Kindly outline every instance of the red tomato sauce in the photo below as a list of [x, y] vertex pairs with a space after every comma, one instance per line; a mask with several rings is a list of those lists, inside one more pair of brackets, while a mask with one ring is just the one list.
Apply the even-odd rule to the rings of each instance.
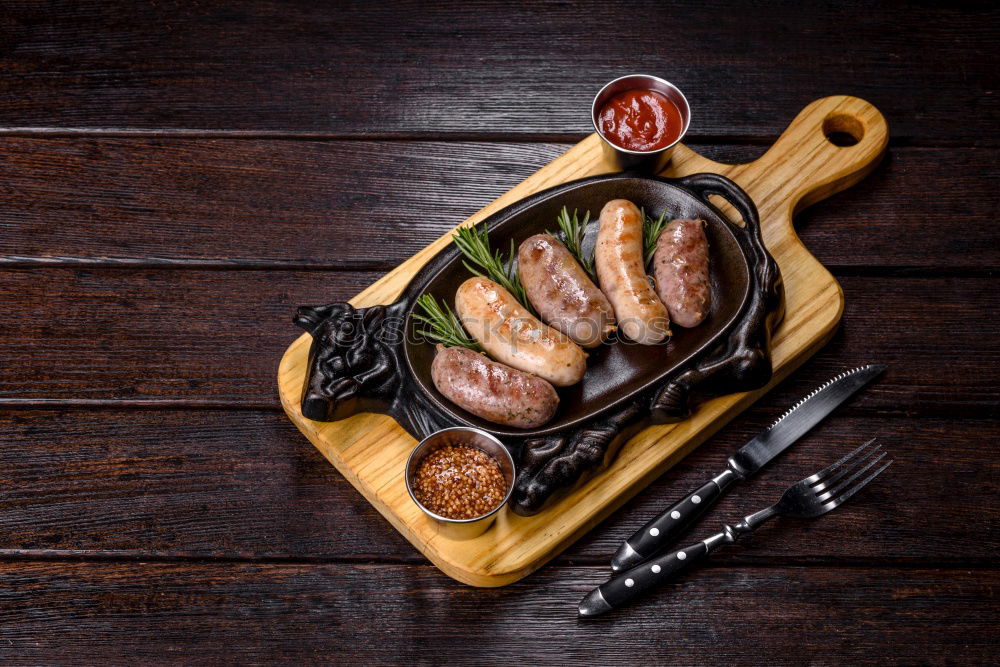
[[679, 138], [682, 130], [681, 113], [677, 106], [663, 94], [651, 90], [633, 89], [617, 94], [605, 103], [600, 110], [598, 118], [598, 127], [601, 133], [606, 139], [624, 149], [635, 151], [654, 151], [667, 147]]

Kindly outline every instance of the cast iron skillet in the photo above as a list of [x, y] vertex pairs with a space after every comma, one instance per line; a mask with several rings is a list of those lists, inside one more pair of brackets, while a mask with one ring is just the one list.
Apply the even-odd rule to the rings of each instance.
[[[590, 352], [586, 375], [580, 384], [560, 390], [560, 407], [552, 420], [538, 429], [517, 429], [486, 422], [451, 403], [436, 390], [429, 375], [435, 347], [416, 334], [417, 323], [410, 318], [417, 297], [427, 292], [452, 305], [457, 287], [470, 276], [453, 244], [437, 254], [415, 275], [396, 303], [357, 309], [344, 302], [299, 309], [294, 321], [313, 335], [301, 407], [305, 418], [331, 422], [363, 411], [389, 414], [418, 440], [445, 426], [471, 425], [498, 435], [512, 450], [518, 463], [518, 477], [510, 505], [517, 513], [537, 513], [556, 491], [570, 486], [611, 458], [621, 442], [646, 424], [680, 421], [689, 415], [692, 394], [713, 396], [758, 388], [771, 380], [770, 336], [783, 314], [783, 290], [778, 266], [763, 245], [756, 206], [734, 182], [714, 174], [698, 174], [679, 179], [648, 178], [626, 173], [584, 178], [534, 194], [486, 218], [479, 226], [488, 225], [492, 247], [505, 249], [536, 233], [557, 228], [556, 215], [563, 205], [597, 215], [607, 200], [625, 197], [655, 216], [704, 218], [710, 247], [713, 304], [707, 320], [692, 330], [674, 326], [671, 341], [657, 346], [642, 346], [618, 340]], [[726, 198], [743, 217], [742, 227], [732, 223], [707, 199], [712, 194]], [[589, 252], [596, 238], [596, 219], [588, 230]]]
[[[669, 342], [653, 346], [637, 345], [623, 338], [589, 351], [585, 379], [573, 386], [559, 389], [560, 405], [554, 418], [539, 428], [523, 429], [491, 423], [461, 409], [438, 392], [430, 377], [435, 345], [424, 341], [416, 332], [421, 326], [409, 317], [415, 306], [405, 313], [410, 322], [403, 350], [407, 366], [417, 385], [450, 420], [478, 427], [499, 436], [534, 437], [551, 434], [580, 425], [595, 416], [618, 406], [675, 373], [698, 354], [715, 345], [735, 321], [749, 295], [749, 259], [741, 250], [733, 228], [715, 208], [671, 182], [640, 178], [618, 178], [576, 183], [575, 187], [547, 193], [527, 204], [491, 217], [489, 224], [491, 248], [508, 249], [512, 238], [516, 249], [525, 238], [547, 230], [558, 231], [556, 218], [563, 205], [592, 213], [584, 251], [590, 253], [596, 240], [599, 214], [606, 201], [622, 197], [631, 201], [656, 218], [665, 211], [667, 218], [701, 218], [707, 222], [713, 299], [710, 315], [697, 328], [687, 329], [673, 325]], [[450, 258], [439, 270], [426, 276], [418, 275], [414, 283], [426, 281], [422, 290], [453, 306], [457, 287], [471, 276], [457, 251], [445, 253]]]

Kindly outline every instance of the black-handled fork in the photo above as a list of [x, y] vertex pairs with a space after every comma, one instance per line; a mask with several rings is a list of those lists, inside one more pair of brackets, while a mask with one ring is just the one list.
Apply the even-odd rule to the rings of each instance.
[[733, 543], [775, 517], [815, 518], [835, 509], [865, 486], [890, 465], [892, 460], [884, 461], [887, 453], [872, 439], [835, 463], [789, 487], [775, 505], [745, 517], [734, 525], [723, 525], [723, 531], [691, 546], [648, 561], [617, 575], [589, 593], [579, 604], [579, 615], [584, 616], [596, 616], [620, 607], [649, 592], [697, 562], [702, 560], [722, 545]]

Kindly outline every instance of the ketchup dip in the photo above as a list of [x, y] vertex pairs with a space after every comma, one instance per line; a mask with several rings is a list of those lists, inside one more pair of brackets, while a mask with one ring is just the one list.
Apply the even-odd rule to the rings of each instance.
[[618, 93], [604, 103], [599, 112], [597, 122], [600, 133], [609, 141], [626, 150], [643, 152], [660, 150], [669, 146], [679, 138], [683, 130], [684, 123], [678, 106], [660, 92], [644, 89], [632, 89]]

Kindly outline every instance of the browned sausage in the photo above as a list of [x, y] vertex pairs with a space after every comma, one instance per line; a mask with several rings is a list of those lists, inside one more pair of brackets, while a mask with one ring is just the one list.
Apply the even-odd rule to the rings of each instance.
[[581, 346], [591, 348], [602, 344], [614, 329], [614, 313], [606, 297], [591, 280], [580, 264], [560, 241], [548, 234], [538, 234], [528, 238], [520, 245], [518, 253], [518, 267], [528, 298], [545, 323], [564, 333]]
[[455, 299], [455, 310], [465, 328], [493, 358], [516, 369], [534, 374], [557, 386], [567, 386], [580, 382], [586, 370], [586, 353], [565, 335], [549, 327], [538, 320], [498, 283], [483, 277], [474, 277], [467, 280], [458, 288]]
[[672, 321], [683, 327], [694, 327], [701, 323], [708, 314], [711, 298], [711, 287], [709, 277], [709, 250], [704, 228], [704, 221], [691, 219], [677, 219], [670, 222], [658, 238], [653, 260], [653, 267], [659, 296], [668, 309]]
[[643, 244], [643, 221], [639, 210], [632, 202], [622, 199], [608, 201], [602, 209], [595, 258], [600, 287], [611, 303], [619, 327], [627, 337], [640, 344], [652, 345], [661, 342], [669, 335], [669, 315], [666, 307], [660, 301], [652, 287], [645, 271]]
[[450, 400], [467, 411], [494, 423], [523, 428], [537, 427], [552, 419], [560, 399], [551, 384], [538, 377], [490, 360], [486, 356], [461, 347], [445, 347], [439, 344], [431, 368], [432, 380], [439, 391]]

